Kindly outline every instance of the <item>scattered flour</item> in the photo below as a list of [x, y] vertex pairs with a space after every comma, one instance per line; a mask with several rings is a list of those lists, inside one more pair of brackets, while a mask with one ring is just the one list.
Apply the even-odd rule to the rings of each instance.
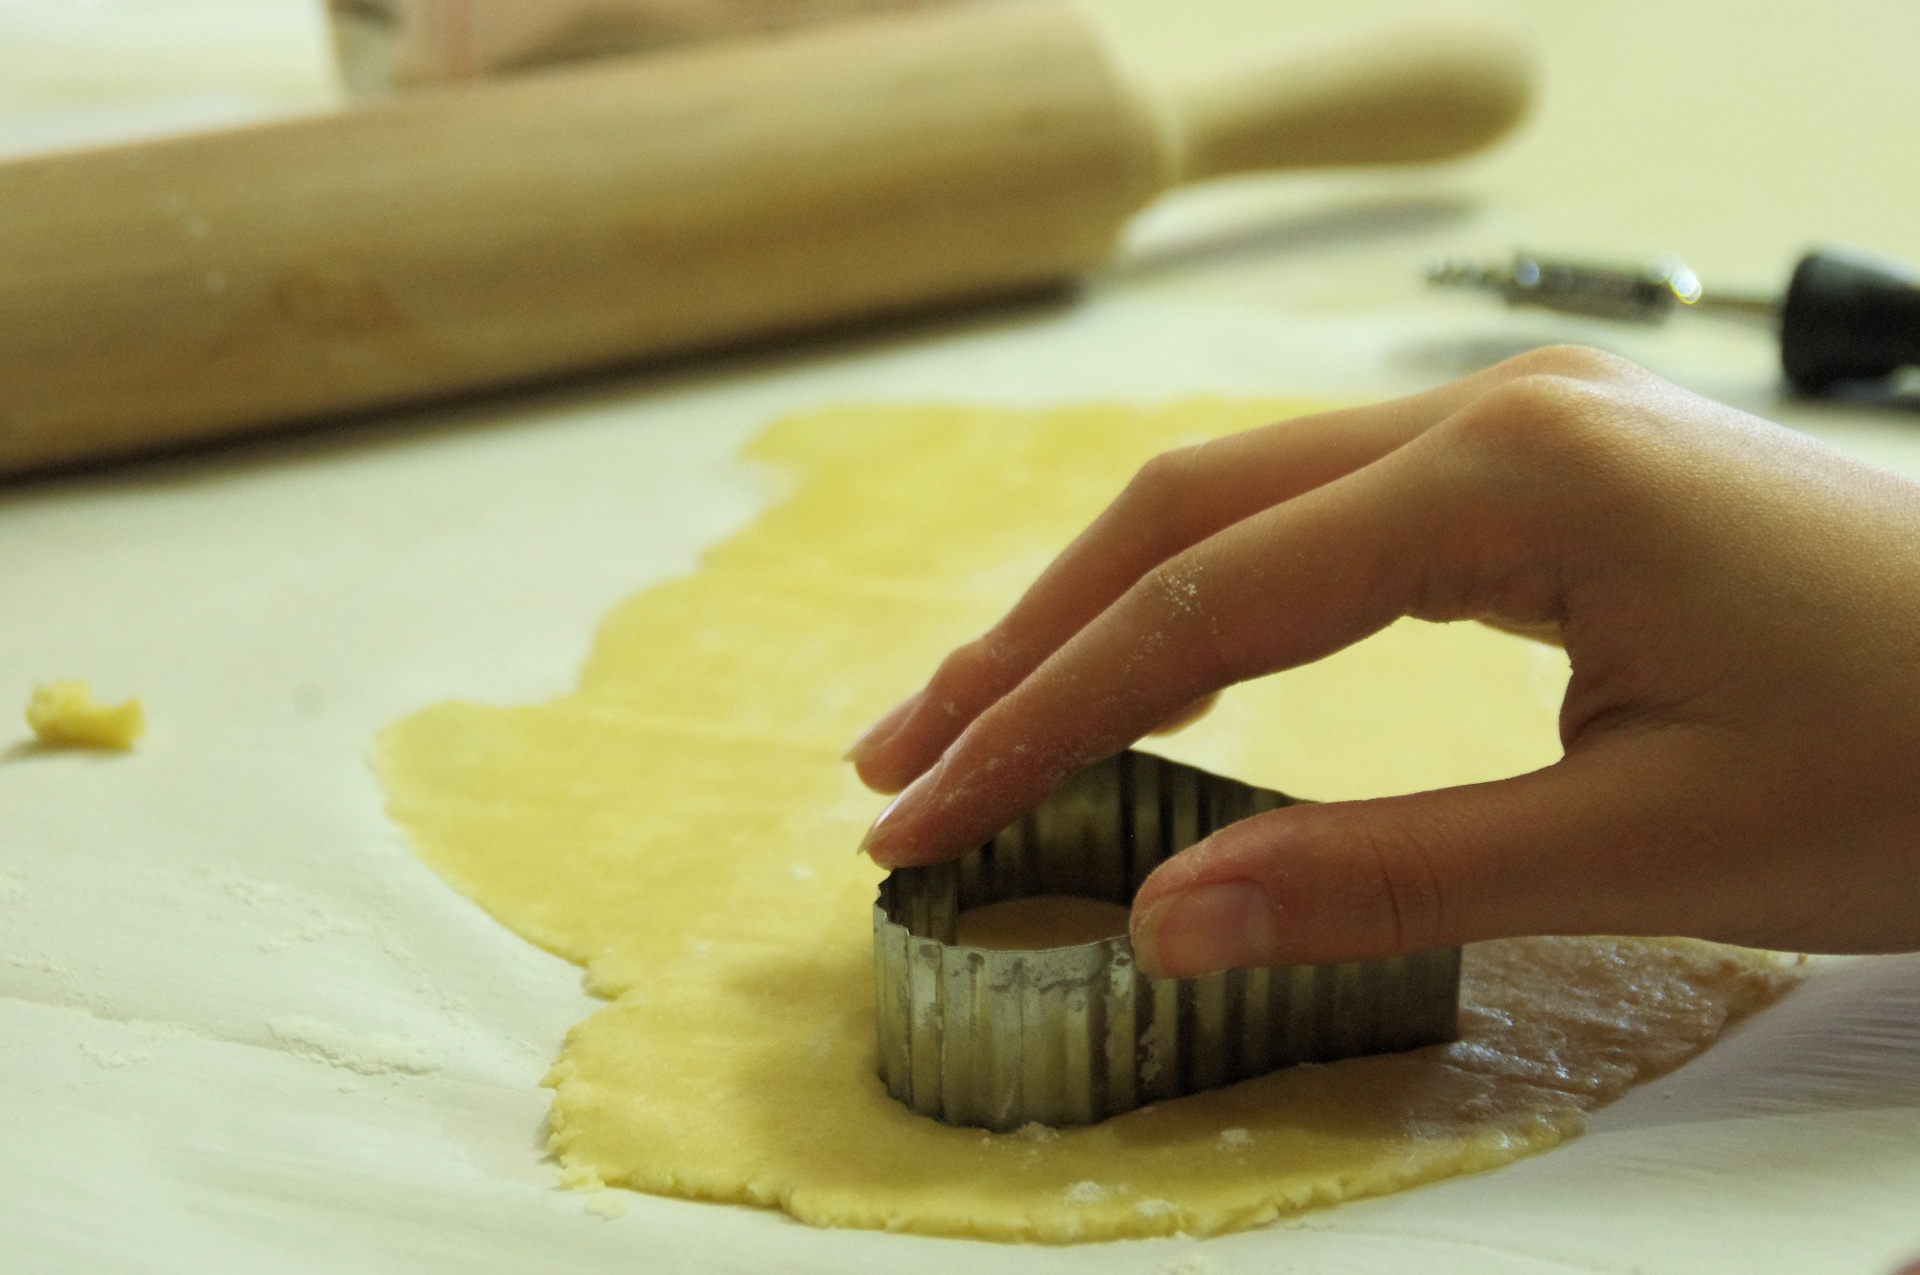
[[1178, 1206], [1167, 1200], [1155, 1198], [1139, 1200], [1135, 1205], [1135, 1211], [1145, 1217], [1153, 1218], [1167, 1216], [1178, 1212]]
[[1253, 1135], [1246, 1128], [1228, 1128], [1219, 1135], [1218, 1144], [1223, 1151], [1235, 1151], [1244, 1150], [1253, 1144]]
[[233, 873], [210, 871], [205, 874], [210, 884], [227, 897], [252, 909], [289, 911], [300, 914], [294, 928], [276, 937], [262, 940], [257, 946], [260, 952], [279, 952], [297, 944], [317, 942], [329, 937], [354, 933], [361, 929], [358, 924], [332, 914], [316, 899], [300, 890]]
[[607, 1187], [596, 1168], [583, 1165], [562, 1167], [559, 1177], [560, 1188], [585, 1194], [582, 1208], [587, 1214], [611, 1221], [624, 1216], [628, 1207], [624, 1193]]
[[1077, 1205], [1091, 1205], [1105, 1202], [1111, 1194], [1107, 1188], [1094, 1181], [1086, 1180], [1074, 1184], [1065, 1190], [1064, 1197], [1067, 1203]]
[[589, 1214], [610, 1221], [624, 1216], [627, 1210], [627, 1204], [618, 1191], [602, 1190], [588, 1195], [583, 1205], [584, 1211]]
[[1039, 1144], [1049, 1143], [1057, 1140], [1061, 1136], [1057, 1130], [1039, 1122], [1030, 1122], [1015, 1130], [1010, 1136]]
[[1196, 575], [1184, 574], [1173, 568], [1163, 568], [1160, 574], [1160, 582], [1164, 596], [1174, 609], [1184, 614], [1196, 614], [1199, 609], [1199, 590]]
[[270, 952], [284, 950], [297, 944], [317, 942], [325, 938], [356, 933], [360, 927], [355, 923], [317, 910], [310, 922], [280, 936], [262, 941], [258, 946], [259, 951]]
[[107, 1012], [99, 997], [89, 990], [71, 966], [56, 958], [48, 956], [27, 956], [9, 952], [4, 957], [6, 964], [12, 968], [35, 972], [46, 977], [52, 988], [36, 989], [41, 995], [50, 995], [52, 1003], [79, 1009], [99, 1017], [118, 1020], [121, 1016]]
[[1148, 1039], [1142, 1054], [1139, 1067], [1139, 1074], [1142, 1081], [1150, 1083], [1157, 1079], [1161, 1069], [1158, 1036]]
[[8, 954], [6, 958], [7, 963], [14, 968], [29, 969], [63, 978], [72, 978], [72, 969], [56, 958], [48, 957], [31, 957], [14, 954]]
[[598, 1192], [606, 1190], [606, 1185], [595, 1167], [580, 1165], [564, 1166], [560, 1171], [559, 1184], [562, 1189], [584, 1192]]
[[253, 906], [298, 903], [301, 897], [292, 889], [238, 874], [210, 870], [206, 872], [206, 879], [222, 893], [240, 902]]
[[1165, 1275], [1227, 1275], [1226, 1268], [1206, 1255], [1196, 1251], [1187, 1254], [1165, 1268]]
[[438, 1065], [425, 1048], [418, 1043], [384, 1035], [361, 1035], [305, 1016], [287, 1016], [267, 1020], [268, 1031], [295, 1056], [369, 1076], [395, 1074], [421, 1075], [438, 1071]]
[[797, 882], [804, 882], [812, 880], [815, 874], [813, 868], [805, 864], [795, 863], [788, 865], [787, 871], [791, 878]]
[[80, 1046], [81, 1052], [101, 1067], [116, 1069], [148, 1061], [151, 1057], [150, 1051], [139, 1049], [124, 1051], [115, 1051], [84, 1041]]

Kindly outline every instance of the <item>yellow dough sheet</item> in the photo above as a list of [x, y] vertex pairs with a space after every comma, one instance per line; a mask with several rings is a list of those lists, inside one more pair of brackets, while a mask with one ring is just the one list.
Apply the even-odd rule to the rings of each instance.
[[[427, 863], [520, 935], [586, 967], [590, 989], [614, 1002], [574, 1028], [552, 1073], [551, 1147], [571, 1182], [778, 1207], [809, 1223], [1015, 1240], [1075, 1241], [1250, 1227], [1285, 1213], [1501, 1165], [1579, 1133], [1587, 1111], [1707, 1048], [1726, 1024], [1784, 993], [1795, 977], [1780, 958], [1680, 941], [1541, 939], [1482, 945], [1468, 952], [1461, 1041], [1449, 1047], [1295, 1069], [1132, 1113], [1091, 1128], [994, 1136], [917, 1117], [886, 1096], [875, 1073], [869, 915], [879, 871], [851, 851], [879, 805], [838, 758], [859, 728], [920, 683], [945, 651], [983, 629], [1155, 451], [1297, 413], [1300, 404], [1197, 400], [1155, 409], [1096, 406], [1038, 411], [937, 407], [830, 410], [777, 423], [748, 452], [789, 477], [790, 494], [686, 577], [640, 593], [605, 620], [575, 693], [530, 708], [436, 705], [385, 731], [376, 758], [393, 814]], [[1555, 711], [1567, 670], [1559, 652], [1474, 626], [1403, 622], [1328, 661], [1233, 690], [1209, 719], [1156, 750], [1261, 785], [1320, 800], [1380, 795], [1512, 775], [1558, 757]]]

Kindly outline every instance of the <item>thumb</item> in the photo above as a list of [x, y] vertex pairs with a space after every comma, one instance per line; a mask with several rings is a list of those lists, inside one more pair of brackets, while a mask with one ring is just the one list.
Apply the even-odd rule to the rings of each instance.
[[1715, 856], [1701, 853], [1702, 811], [1715, 805], [1687, 775], [1688, 747], [1666, 748], [1645, 737], [1613, 741], [1514, 779], [1376, 800], [1291, 806], [1230, 825], [1161, 865], [1141, 888], [1134, 904], [1132, 935], [1140, 967], [1152, 977], [1188, 977], [1236, 967], [1357, 961], [1519, 934], [1696, 934], [1728, 928], [1701, 911], [1700, 900], [1737, 904], [1711, 877]]

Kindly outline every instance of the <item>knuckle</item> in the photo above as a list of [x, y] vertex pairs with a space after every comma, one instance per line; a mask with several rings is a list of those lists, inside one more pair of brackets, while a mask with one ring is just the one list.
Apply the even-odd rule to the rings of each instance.
[[972, 700], [980, 687], [996, 685], [1003, 679], [1007, 661], [1004, 645], [992, 632], [955, 648], [943, 659], [930, 684], [938, 697], [945, 699], [963, 698]]
[[1536, 371], [1495, 386], [1445, 422], [1441, 428], [1452, 441], [1483, 453], [1495, 453], [1516, 462], [1565, 461], [1579, 456], [1598, 453], [1616, 445], [1621, 436], [1622, 399], [1612, 388], [1577, 377]]
[[1199, 446], [1190, 446], [1156, 454], [1139, 468], [1115, 502], [1117, 511], [1128, 521], [1144, 526], [1159, 541], [1168, 542], [1174, 534], [1174, 525], [1192, 482], [1193, 471], [1199, 452]]
[[1637, 379], [1643, 374], [1637, 365], [1617, 355], [1592, 347], [1573, 344], [1560, 344], [1538, 348], [1506, 360], [1500, 367], [1519, 376], [1542, 373], [1597, 383], [1615, 383]]
[[1157, 492], [1175, 491], [1185, 483], [1202, 445], [1191, 445], [1172, 449], [1157, 454], [1144, 463], [1135, 476], [1134, 482]]
[[1240, 679], [1240, 660], [1231, 655], [1223, 638], [1222, 627], [1206, 572], [1196, 555], [1189, 551], [1165, 560], [1149, 571], [1136, 587], [1136, 595], [1150, 617], [1145, 631], [1151, 643], [1177, 641], [1197, 685], [1216, 686]]
[[1372, 875], [1389, 920], [1393, 950], [1404, 952], [1421, 950], [1439, 945], [1447, 909], [1441, 877], [1436, 871], [1424, 838], [1398, 820], [1372, 819], [1357, 827], [1351, 851], [1359, 864], [1363, 864]]
[[[1448, 914], [1443, 887], [1424, 842], [1408, 826], [1365, 803], [1303, 804], [1246, 822], [1246, 834], [1225, 848], [1229, 856], [1259, 865], [1259, 877], [1284, 912], [1295, 912], [1324, 924], [1348, 959], [1373, 959], [1441, 946]], [[1284, 856], [1276, 862], [1264, 854], [1269, 839], [1258, 826], [1262, 819], [1285, 818]]]

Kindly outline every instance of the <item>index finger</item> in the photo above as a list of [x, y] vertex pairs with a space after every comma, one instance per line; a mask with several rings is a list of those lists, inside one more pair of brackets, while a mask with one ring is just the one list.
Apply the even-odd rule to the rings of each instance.
[[1554, 551], [1530, 520], [1541, 515], [1532, 503], [1509, 504], [1501, 495], [1516, 490], [1510, 464], [1450, 437], [1429, 434], [1357, 472], [1239, 521], [1151, 569], [1012, 690], [987, 707], [877, 821], [864, 847], [884, 867], [945, 860], [987, 840], [1074, 772], [1121, 750], [1184, 704], [1236, 682], [1305, 664], [1351, 644], [1409, 613], [1436, 619], [1495, 613], [1523, 622], [1547, 619], [1557, 601], [1532, 587], [1505, 597], [1510, 578], [1532, 580], [1537, 557]]
[[878, 791], [895, 792], [926, 770], [985, 709], [1011, 691], [1154, 568], [1243, 519], [1348, 475], [1400, 447], [1498, 382], [1517, 374], [1511, 363], [1435, 390], [1387, 403], [1296, 418], [1167, 453], [1148, 463], [1114, 502], [1039, 576], [1016, 605], [982, 637], [951, 652], [923, 690], [886, 716], [848, 753], [863, 781]]

